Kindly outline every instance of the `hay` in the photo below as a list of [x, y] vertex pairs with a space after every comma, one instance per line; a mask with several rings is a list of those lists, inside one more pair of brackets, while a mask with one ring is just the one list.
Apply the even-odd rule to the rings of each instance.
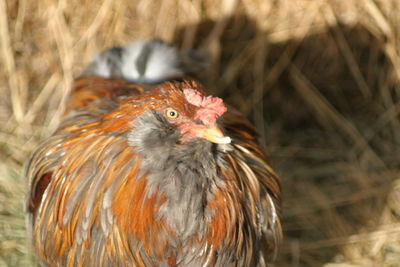
[[169, 0], [115, 1], [34, 1], [0, 0], [0, 94], [0, 204], [0, 266], [34, 266], [34, 261], [26, 244], [23, 211], [23, 196], [25, 188], [22, 167], [29, 154], [41, 139], [49, 135], [56, 127], [73, 77], [79, 74], [94, 54], [102, 49], [144, 38], [160, 38], [183, 48], [196, 48], [205, 50], [211, 55], [212, 65], [208, 73], [203, 78], [212, 93], [218, 94], [245, 113], [256, 125], [263, 137], [263, 141], [282, 180], [284, 196], [284, 220], [285, 240], [276, 266], [397, 266], [400, 261], [400, 100], [400, 3], [396, 0], [332, 0], [320, 1], [210, 0], [188, 1]]

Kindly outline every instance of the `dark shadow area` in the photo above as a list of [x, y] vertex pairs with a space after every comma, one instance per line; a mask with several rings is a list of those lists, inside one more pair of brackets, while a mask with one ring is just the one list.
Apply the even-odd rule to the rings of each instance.
[[323, 262], [333, 261], [338, 254], [348, 257], [357, 257], [357, 244], [344, 245], [348, 236], [361, 233], [377, 227], [395, 175], [388, 170], [399, 167], [398, 158], [388, 155], [400, 155], [399, 136], [386, 113], [400, 96], [393, 78], [393, 67], [383, 51], [384, 40], [379, 40], [361, 25], [348, 26], [338, 25], [320, 32], [310, 34], [303, 39], [291, 39], [278, 43], [268, 42], [268, 33], [261, 32], [254, 21], [243, 15], [235, 15], [224, 22], [204, 21], [197, 25], [188, 25], [176, 33], [175, 43], [179, 46], [189, 46], [195, 48], [207, 47], [213, 56], [210, 70], [201, 79], [211, 90], [245, 113], [261, 132], [268, 152], [282, 180], [285, 241], [276, 266], [318, 266]]

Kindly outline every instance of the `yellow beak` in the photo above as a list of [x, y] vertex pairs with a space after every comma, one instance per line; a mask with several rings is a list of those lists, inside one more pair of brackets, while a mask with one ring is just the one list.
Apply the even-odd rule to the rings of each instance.
[[192, 131], [196, 132], [196, 135], [201, 138], [203, 138], [211, 142], [219, 144], [227, 144], [231, 143], [231, 138], [227, 136], [224, 136], [223, 133], [218, 127], [214, 126], [215, 127], [207, 128], [203, 128], [193, 129]]

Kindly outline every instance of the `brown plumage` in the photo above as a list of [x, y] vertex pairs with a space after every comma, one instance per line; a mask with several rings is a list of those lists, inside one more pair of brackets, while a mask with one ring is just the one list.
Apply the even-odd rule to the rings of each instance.
[[156, 84], [137, 84], [124, 79], [87, 76], [75, 80], [64, 118], [57, 131], [34, 152], [28, 164], [29, 191], [27, 198], [27, 209], [32, 242], [35, 253], [45, 266], [263, 266], [274, 259], [281, 236], [280, 211], [280, 191], [279, 182], [257, 141], [257, 135], [252, 125], [238, 112], [232, 109], [227, 110], [219, 98], [205, 96], [203, 87], [193, 79], [182, 78], [178, 81], [161, 82]]

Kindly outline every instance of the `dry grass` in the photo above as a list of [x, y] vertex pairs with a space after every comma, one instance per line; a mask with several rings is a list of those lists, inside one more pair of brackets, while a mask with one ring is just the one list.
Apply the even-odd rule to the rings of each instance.
[[400, 6], [399, 0], [328, 0], [322, 1], [208, 0], [76, 1], [54, 1], [0, 0], [0, 95], [0, 200], [0, 266], [34, 266], [33, 261], [26, 244], [23, 211], [24, 180], [21, 167], [39, 140], [49, 135], [55, 128], [73, 77], [79, 74], [96, 51], [116, 45], [123, 45], [140, 38], [160, 38], [184, 48], [193, 47], [206, 50], [212, 57], [212, 66], [205, 80], [212, 92], [220, 95], [247, 114], [262, 134], [266, 146], [281, 177], [284, 194], [284, 219], [285, 239], [277, 266], [399, 266], [400, 258]]

